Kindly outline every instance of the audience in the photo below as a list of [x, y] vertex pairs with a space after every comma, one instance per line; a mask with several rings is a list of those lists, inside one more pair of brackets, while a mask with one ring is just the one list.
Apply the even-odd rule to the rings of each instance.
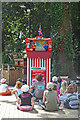
[[1, 79], [0, 91], [0, 95], [11, 95], [11, 91], [9, 89], [7, 84], [6, 83], [6, 79], [4, 78]]
[[35, 89], [34, 93], [36, 100], [42, 99], [43, 97], [43, 93], [45, 89], [45, 85], [43, 81], [42, 75], [40, 74], [38, 74], [36, 78], [37, 80], [37, 82], [36, 82], [32, 85], [31, 90], [34, 89]]
[[74, 93], [78, 94], [77, 84], [74, 82], [69, 85], [72, 85], [74, 89]]
[[26, 85], [23, 85], [21, 89], [23, 93], [18, 96], [17, 107], [18, 109], [19, 107], [20, 106], [26, 106], [28, 108], [34, 106], [33, 100], [33, 96], [32, 96], [30, 92], [29, 94], [29, 86], [25, 84]]
[[57, 79], [58, 85], [57, 85], [59, 90], [60, 90], [62, 82], [62, 80], [60, 76], [61, 75], [57, 75]]
[[[32, 86], [34, 86], [35, 82], [37, 82], [36, 78], [35, 80], [34, 78], [32, 81]], [[33, 88], [31, 92], [34, 97], [35, 95], [34, 96], [35, 93], [35, 88]]]
[[19, 80], [18, 82], [17, 80], [16, 85], [17, 90], [15, 90], [15, 95], [18, 101], [18, 97], [21, 93], [22, 95], [22, 89], [21, 91], [22, 84]]
[[67, 108], [73, 108], [71, 109], [79, 108], [79, 101], [78, 96], [75, 92], [74, 94], [74, 87], [71, 85], [70, 84], [67, 88], [67, 96], [65, 100], [64, 101], [64, 106]]
[[[67, 86], [67, 82], [65, 81], [62, 82], [61, 78], [60, 81], [59, 81], [59, 77], [58, 80], [56, 76], [55, 75], [52, 79], [52, 82], [47, 83], [46, 88], [45, 90], [45, 85], [41, 74], [38, 74], [36, 78], [32, 80], [32, 85], [30, 89], [29, 90], [29, 86], [25, 84], [25, 85], [22, 84], [22, 80], [19, 78], [17, 81], [15, 86], [13, 90], [13, 94], [15, 94], [17, 101], [17, 108], [20, 108], [18, 107], [23, 106], [24, 109], [24, 106], [29, 108], [34, 107], [33, 96], [35, 97], [38, 102], [39, 100], [39, 104], [44, 110], [51, 111], [58, 110], [59, 105], [60, 106], [62, 100], [64, 104], [64, 107], [69, 108], [76, 109], [74, 108], [79, 108], [79, 102], [80, 96], [78, 92], [77, 85], [75, 82], [72, 83]], [[0, 96], [2, 92], [3, 93], [7, 92], [5, 93], [10, 94], [11, 94], [11, 92], [8, 88], [8, 85], [6, 83], [6, 79], [4, 78], [2, 80], [1, 78], [0, 92]], [[60, 83], [61, 85], [60, 89], [57, 88], [57, 82], [61, 82]], [[30, 92], [33, 90], [33, 91], [31, 94]]]
[[57, 95], [59, 99], [59, 90], [57, 88], [57, 84], [53, 84], [53, 90], [57, 92]]
[[43, 101], [39, 100], [39, 103], [42, 107], [43, 108], [46, 110], [51, 111], [58, 110], [58, 106], [59, 100], [57, 96], [57, 94], [54, 90], [53, 92], [53, 84], [54, 83], [50, 82], [48, 83], [47, 84], [47, 90], [45, 90], [43, 96], [43, 100], [41, 100]]
[[58, 82], [57, 81], [57, 77], [55, 76], [52, 77], [52, 82], [57, 84]]
[[15, 95], [16, 99], [18, 99], [18, 95], [22, 93], [21, 86], [22, 88], [22, 79], [18, 78], [15, 86], [13, 90], [13, 94]]
[[64, 94], [66, 90], [67, 86], [67, 82], [65, 81], [63, 81], [61, 85], [60, 92], [60, 96]]

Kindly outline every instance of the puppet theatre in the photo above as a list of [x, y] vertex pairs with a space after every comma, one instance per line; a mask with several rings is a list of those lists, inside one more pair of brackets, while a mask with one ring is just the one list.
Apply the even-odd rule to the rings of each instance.
[[47, 38], [40, 36], [35, 36], [37, 37], [30, 38], [26, 38], [26, 45], [27, 61], [27, 83], [30, 87], [32, 84], [32, 80], [36, 78], [35, 77], [39, 74], [42, 74], [44, 82], [45, 82], [45, 84], [51, 80], [50, 76], [51, 70], [51, 64], [52, 48], [52, 38]]

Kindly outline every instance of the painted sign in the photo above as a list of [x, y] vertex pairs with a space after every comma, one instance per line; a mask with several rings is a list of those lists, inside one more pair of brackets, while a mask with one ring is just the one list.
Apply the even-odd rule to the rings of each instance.
[[[31, 70], [31, 81], [37, 77], [38, 74], [41, 74], [43, 78], [44, 83], [46, 80], [46, 72], [45, 67], [32, 67]], [[31, 83], [32, 83], [33, 82], [31, 82]]]

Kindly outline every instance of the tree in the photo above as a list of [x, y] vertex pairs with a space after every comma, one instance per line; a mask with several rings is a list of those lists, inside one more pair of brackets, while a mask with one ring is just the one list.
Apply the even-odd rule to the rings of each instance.
[[70, 3], [71, 17], [72, 28], [73, 40], [73, 45], [75, 54], [75, 58], [73, 59], [74, 61], [75, 70], [78, 75], [79, 75], [80, 71], [80, 66], [79, 68], [80, 60], [80, 42], [79, 37], [80, 39], [80, 33], [79, 35], [80, 31], [80, 12], [79, 14], [80, 8], [80, 2], [75, 2], [77, 3], [73, 2], [75, 3]]
[[[43, 37], [51, 37], [53, 41], [52, 63], [52, 69], [53, 75], [56, 74], [61, 74], [70, 75], [70, 71], [71, 71], [75, 74], [73, 71], [74, 71], [74, 66], [76, 69], [76, 61], [80, 62], [79, 61], [79, 60], [76, 60], [76, 58], [78, 59], [79, 55], [76, 53], [80, 51], [79, 48], [79, 36], [78, 32], [80, 31], [79, 18], [79, 10], [80, 8], [78, 3], [66, 3], [48, 2], [30, 2], [28, 3], [31, 7], [32, 6], [30, 14], [30, 26], [31, 30], [30, 33], [30, 37], [34, 37], [39, 34], [38, 33], [39, 25], [41, 24], [42, 29]], [[19, 53], [26, 49], [26, 44], [22, 41], [27, 39], [25, 38], [28, 37], [28, 13], [25, 13], [24, 10], [18, 6], [24, 3], [6, 2], [7, 3], [2, 3], [2, 27], [2, 39], [3, 45], [2, 47], [5, 54], [8, 55], [10, 52], [14, 54], [14, 52]], [[23, 35], [21, 39], [19, 39], [19, 36], [21, 30], [23, 33]], [[54, 36], [55, 33], [58, 33], [55, 37]], [[75, 67], [73, 64], [71, 63], [75, 63]], [[76, 28], [75, 25], [75, 20], [76, 22]]]
[[54, 33], [58, 32], [58, 35], [55, 37], [53, 37], [53, 34], [51, 34], [53, 38], [53, 52], [52, 63], [52, 67], [53, 75], [55, 74], [66, 75], [71, 76], [69, 77], [75, 78], [76, 74], [75, 75], [74, 67], [72, 62], [75, 56], [75, 53], [73, 47], [72, 31], [72, 27], [70, 15], [69, 3], [51, 3], [51, 8], [54, 10], [52, 11], [51, 9], [52, 14], [52, 19], [54, 19], [53, 23], [52, 24], [52, 31], [51, 33], [55, 32]]

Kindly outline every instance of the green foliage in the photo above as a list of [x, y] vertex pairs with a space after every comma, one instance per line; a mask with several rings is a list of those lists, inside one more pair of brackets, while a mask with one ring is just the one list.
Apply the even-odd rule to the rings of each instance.
[[[3, 49], [4, 51], [8, 50], [8, 52], [12, 52], [15, 51], [19, 52], [23, 46], [22, 41], [24, 41], [22, 40], [26, 38], [25, 36], [27, 36], [28, 32], [26, 32], [26, 28], [28, 27], [24, 27], [24, 23], [26, 22], [26, 18], [28, 18], [28, 14], [27, 16], [25, 16], [23, 10], [18, 6], [22, 3], [16, 3], [18, 4], [14, 3], [2, 3], [2, 12], [3, 10], [2, 14], [2, 18], [3, 22], [2, 23], [2, 29], [3, 27], [2, 32], [3, 37], [2, 37], [3, 39], [2, 40], [4, 47], [3, 45]], [[21, 31], [23, 31], [24, 30], [24, 37], [22, 37], [23, 39], [19, 39], [20, 30]]]
[[[52, 61], [52, 68], [53, 74], [56, 74], [56, 69], [54, 68], [58, 68], [57, 62], [56, 62], [58, 57], [58, 53], [61, 51], [65, 53], [67, 57], [72, 60], [76, 58], [77, 54], [77, 50], [79, 49], [79, 40], [80, 36], [78, 31], [80, 31], [80, 26], [79, 21], [80, 23], [79, 16], [79, 12], [78, 12], [80, 8], [78, 3], [73, 3], [57, 2], [29, 2], [29, 6], [30, 4], [32, 6], [30, 14], [30, 37], [34, 37], [38, 35], [38, 33], [39, 25], [41, 24], [42, 29], [43, 37], [51, 37], [53, 41]], [[23, 11], [27, 9], [22, 9], [18, 6], [24, 3], [18, 2], [3, 2], [2, 5], [2, 42], [3, 55], [3, 59], [4, 63], [9, 62], [10, 62], [8, 57], [7, 54], [8, 53], [20, 53], [25, 50], [26, 50], [26, 46], [25, 42], [22, 41], [27, 39], [25, 38], [29, 36], [28, 27], [28, 13], [26, 13]], [[67, 9], [66, 5], [70, 6], [69, 7], [69, 18], [66, 17], [66, 9]], [[19, 36], [21, 30], [23, 32], [23, 36], [19, 40]], [[66, 66], [67, 65], [63, 65], [61, 72], [62, 74], [62, 72]], [[58, 33], [54, 38], [54, 34], [57, 33], [58, 31]], [[76, 63], [75, 60], [74, 62]], [[76, 22], [76, 26], [75, 24]]]
[[[75, 58], [75, 53], [73, 47], [73, 41], [72, 37], [73, 39], [72, 28], [71, 13], [71, 9], [67, 10], [69, 9], [66, 7], [70, 5], [66, 3], [51, 3], [51, 15], [52, 13], [51, 20], [52, 18], [51, 23], [52, 21], [51, 28], [51, 36], [53, 39], [53, 48], [52, 57], [53, 55], [52, 60], [52, 65], [53, 63], [52, 67], [53, 75], [58, 74], [56, 73], [58, 69], [59, 70], [60, 67], [60, 74], [62, 74], [64, 70], [65, 67], [66, 69], [66, 63], [64, 66], [64, 62], [62, 68], [61, 65], [56, 62], [58, 57], [59, 52], [62, 52], [62, 54], [65, 53], [67, 57], [71, 60]], [[58, 33], [55, 38], [53, 35], [53, 34], [57, 33], [58, 31]], [[69, 12], [69, 16], [67, 16], [68, 13], [66, 12]], [[54, 72], [54, 70], [55, 68], [57, 70], [55, 70], [56, 72]]]
[[8, 55], [10, 54], [3, 52], [2, 55], [2, 63], [14, 64], [14, 60], [12, 56], [10, 61], [10, 59]]
[[69, 4], [71, 5], [69, 6], [70, 8], [70, 12], [71, 14], [70, 15], [72, 28], [73, 42], [73, 46], [75, 54], [75, 56], [73, 60], [73, 62], [75, 66], [75, 70], [79, 75], [80, 71], [80, 66], [79, 68], [80, 60], [80, 39], [79, 41], [80, 37], [80, 33], [79, 35], [80, 31], [80, 11], [79, 13], [80, 9], [80, 2], [75, 2], [77, 3], [74, 2]]

